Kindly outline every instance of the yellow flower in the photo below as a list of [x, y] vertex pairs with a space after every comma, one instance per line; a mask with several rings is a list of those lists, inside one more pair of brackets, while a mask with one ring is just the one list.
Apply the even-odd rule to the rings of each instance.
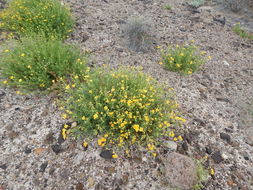
[[152, 153], [152, 154], [155, 158], [157, 155], [156, 153]]
[[215, 170], [211, 168], [209, 171], [210, 175], [214, 175], [215, 174]]
[[174, 137], [175, 135], [173, 131], [172, 130], [169, 134], [170, 137]]
[[164, 63], [162, 62], [157, 63], [161, 65]]
[[180, 64], [176, 64], [176, 68], [177, 66], [178, 68], [182, 66]]
[[88, 144], [85, 140], [83, 143], [83, 147], [85, 147], [85, 149], [88, 145]]
[[45, 87], [45, 84], [41, 83], [43, 84], [38, 85], [41, 87]]
[[62, 130], [62, 136], [64, 140], [67, 138], [66, 129], [64, 127]]
[[68, 84], [65, 88], [66, 90], [70, 89], [70, 86]]
[[26, 55], [23, 53], [19, 56], [24, 57]]
[[107, 111], [108, 109], [108, 107], [106, 106], [104, 106], [104, 110]]
[[213, 58], [210, 56], [206, 57], [210, 60]]
[[22, 82], [22, 79], [19, 79], [18, 82]]
[[11, 50], [5, 49], [4, 52], [6, 53], [10, 51]]
[[173, 140], [176, 141], [179, 139], [176, 137], [174, 137]]
[[153, 144], [148, 144], [147, 147], [148, 145], [148, 150], [152, 151], [153, 149], [154, 151], [155, 147]]
[[4, 83], [2, 84], [7, 84], [9, 82], [6, 80], [2, 82]]
[[98, 114], [97, 113], [93, 115], [93, 118], [96, 119], [98, 118]]
[[84, 116], [80, 119], [85, 120], [86, 120], [86, 117]]
[[101, 139], [97, 139], [99, 140], [97, 141], [99, 146], [104, 146], [106, 141], [106, 138], [102, 137]]
[[192, 71], [189, 70], [187, 73], [190, 74], [192, 74]]
[[184, 141], [183, 140], [182, 136], [178, 136], [178, 140], [180, 141]]
[[28, 65], [27, 68], [31, 69], [32, 68], [31, 65]]
[[184, 53], [180, 53], [180, 56], [184, 56]]
[[118, 158], [118, 155], [117, 154], [113, 154], [112, 157], [112, 158], [116, 158], [114, 159]]
[[68, 117], [68, 115], [66, 114], [62, 114], [62, 118], [65, 119], [69, 118]]
[[135, 131], [138, 132], [140, 128], [138, 124], [136, 124], [132, 126]]
[[144, 130], [141, 126], [139, 129], [140, 132], [144, 132]]
[[204, 51], [203, 51], [199, 54], [204, 55], [207, 53]]
[[10, 79], [14, 79], [15, 77], [14, 76], [10, 76]]

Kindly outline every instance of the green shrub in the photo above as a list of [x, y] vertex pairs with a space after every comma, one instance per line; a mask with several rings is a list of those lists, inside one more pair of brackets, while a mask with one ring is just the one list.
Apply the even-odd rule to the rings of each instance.
[[173, 8], [168, 4], [163, 7], [163, 8], [167, 10], [171, 10]]
[[[177, 125], [182, 122], [186, 121], [182, 118], [177, 116], [175, 111], [177, 106], [170, 91], [165, 92], [164, 88], [158, 85], [157, 81], [137, 70], [123, 69], [109, 71], [96, 71], [85, 77], [86, 83], [81, 83], [77, 81], [74, 84], [75, 88], [67, 88], [68, 99], [63, 103], [68, 102], [65, 105], [66, 113], [63, 114], [63, 118], [71, 118], [78, 123], [78, 126], [71, 128], [69, 132], [76, 137], [90, 137], [99, 136], [98, 145], [103, 146], [109, 146], [116, 145], [116, 147], [129, 146], [133, 144], [143, 145], [147, 145], [149, 151], [154, 151], [155, 145], [158, 141], [157, 139], [162, 136], [167, 136], [174, 137], [174, 133], [169, 130], [170, 126]], [[63, 135], [66, 139], [66, 129], [63, 129]]]
[[14, 0], [9, 2], [8, 8], [4, 9], [0, 14], [0, 28], [9, 30], [14, 31], [20, 34], [38, 33], [42, 33], [48, 36], [56, 36], [62, 38], [66, 37], [71, 30], [73, 26], [74, 22], [69, 9], [61, 5], [61, 3], [57, 0]]
[[241, 37], [243, 38], [247, 38], [253, 40], [253, 34], [250, 33], [245, 31], [246, 30], [243, 30], [240, 24], [241, 23], [237, 23], [233, 28], [233, 31]]
[[14, 42], [14, 47], [9, 49], [5, 49], [1, 54], [0, 63], [0, 67], [2, 70], [2, 75], [8, 79], [3, 82], [10, 85], [18, 87], [22, 87], [29, 90], [36, 89], [46, 89], [50, 87], [55, 83], [56, 83], [62, 78], [72, 75], [77, 75], [81, 76], [86, 68], [86, 57], [81, 55], [81, 52], [71, 45], [67, 45], [63, 44], [60, 40], [54, 39], [48, 41], [41, 37], [28, 37], [20, 39], [22, 40]]
[[190, 5], [197, 8], [201, 6], [205, 3], [205, 0], [192, 0], [194, 1], [190, 2]]
[[152, 31], [150, 23], [146, 22], [148, 21], [141, 17], [130, 18], [129, 20], [128, 20], [124, 29], [124, 35], [126, 39], [127, 44], [130, 49], [137, 52], [147, 52], [152, 47], [153, 41], [151, 31]]
[[[173, 71], [180, 72], [184, 74], [191, 74], [199, 69], [202, 64], [204, 64], [205, 60], [204, 56], [205, 52], [202, 52], [198, 53], [196, 47], [192, 45], [184, 46], [178, 46], [178, 45], [175, 47], [169, 47], [167, 51], [162, 50], [162, 56], [160, 64], [164, 65], [164, 68], [168, 70]], [[212, 57], [208, 56], [209, 60]]]

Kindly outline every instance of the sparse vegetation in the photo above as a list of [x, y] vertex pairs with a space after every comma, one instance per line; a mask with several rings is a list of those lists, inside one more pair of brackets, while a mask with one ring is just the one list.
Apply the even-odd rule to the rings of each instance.
[[130, 49], [134, 51], [141, 52], [145, 52], [149, 50], [152, 46], [153, 43], [151, 26], [145, 19], [141, 17], [138, 18], [134, 17], [136, 18], [131, 18], [128, 20], [124, 29], [124, 35], [126, 39], [127, 44]]
[[1, 10], [0, 17], [0, 28], [16, 32], [16, 33], [24, 35], [28, 35], [31, 33], [41, 33], [49, 37], [52, 36], [56, 36], [60, 38], [63, 38], [67, 36], [69, 32], [71, 32], [74, 22], [69, 9], [62, 5], [59, 1], [55, 0], [14, 0], [10, 1], [8, 7], [2, 11]]
[[234, 32], [240, 36], [240, 37], [249, 39], [253, 40], [253, 34], [249, 32], [248, 32], [243, 29], [242, 28], [240, 23], [236, 23], [238, 24], [234, 25], [233, 30]]
[[15, 44], [13, 48], [7, 48], [3, 50], [0, 60], [0, 67], [2, 70], [2, 75], [8, 79], [2, 82], [11, 86], [22, 87], [29, 90], [38, 89], [44, 90], [56, 84], [61, 78], [65, 78], [71, 75], [76, 75], [81, 76], [86, 68], [86, 57], [82, 56], [80, 51], [75, 47], [68, 45], [63, 44], [60, 40], [54, 39], [47, 41], [44, 37], [39, 36], [35, 37], [25, 37], [20, 39], [20, 41], [11, 41]]
[[168, 4], [163, 7], [163, 8], [167, 10], [171, 10], [173, 8]]
[[205, 0], [192, 0], [194, 1], [190, 2], [190, 5], [197, 8], [201, 6], [205, 3]]
[[[199, 69], [205, 62], [205, 57], [206, 52], [202, 52], [198, 53], [197, 48], [197, 47], [193, 45], [183, 46], [176, 45], [175, 47], [169, 47], [167, 51], [163, 50], [162, 51], [162, 56], [161, 60], [159, 64], [163, 65], [165, 69], [172, 71], [179, 72], [185, 74], [191, 74]], [[212, 57], [208, 56], [209, 60]]]
[[[68, 102], [65, 105], [66, 113], [62, 115], [65, 118], [71, 117], [74, 121], [77, 121], [78, 126], [70, 129], [70, 133], [76, 137], [89, 138], [89, 134], [93, 138], [99, 136], [98, 143], [99, 146], [116, 147], [127, 147], [134, 144], [147, 146], [147, 149], [155, 155], [155, 146], [158, 142], [158, 138], [162, 136], [172, 137], [177, 138], [170, 128], [181, 124], [186, 120], [178, 116], [176, 110], [178, 106], [169, 91], [165, 92], [163, 87], [158, 84], [155, 80], [139, 71], [135, 70], [122, 68], [122, 69], [110, 71], [96, 71], [84, 77], [83, 80], [86, 83], [80, 83], [78, 79], [74, 84], [74, 88], [66, 88], [66, 91], [69, 96], [65, 102]], [[64, 130], [62, 135], [66, 137], [66, 130]], [[178, 140], [183, 139], [180, 136]]]

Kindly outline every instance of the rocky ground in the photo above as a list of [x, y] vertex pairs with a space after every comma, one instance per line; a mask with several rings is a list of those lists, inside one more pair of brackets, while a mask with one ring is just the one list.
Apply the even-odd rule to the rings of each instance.
[[[201, 159], [208, 156], [203, 163], [206, 168], [213, 167], [216, 173], [205, 181], [203, 189], [214, 190], [234, 189], [249, 190], [253, 189], [253, 123], [251, 114], [253, 95], [253, 44], [250, 40], [242, 39], [232, 32], [231, 26], [236, 20], [231, 12], [226, 12], [220, 3], [210, 2], [196, 9], [190, 6], [183, 0], [173, 1], [153, 0], [85, 0], [67, 0], [76, 18], [77, 23], [74, 31], [67, 41], [78, 44], [84, 49], [92, 50], [91, 65], [98, 66], [105, 64], [114, 67], [123, 65], [142, 66], [144, 71], [174, 89], [183, 114], [187, 120], [184, 135], [184, 141], [176, 145], [171, 142], [166, 146], [160, 147], [157, 158], [150, 157], [145, 151], [135, 151], [130, 159], [120, 154], [118, 159], [110, 159], [110, 152], [105, 152], [96, 146], [90, 145], [85, 151], [80, 142], [68, 140], [63, 142], [59, 135], [60, 129], [65, 122], [60, 116], [60, 111], [55, 103], [57, 98], [56, 94], [44, 95], [17, 95], [14, 89], [0, 87], [0, 121], [1, 125], [0, 136], [0, 190], [34, 190], [47, 189], [51, 190], [114, 189], [148, 190], [157, 189], [171, 189], [168, 184], [180, 184], [183, 189], [187, 189], [195, 179], [195, 170], [189, 158]], [[158, 64], [160, 56], [159, 50], [155, 46], [165, 47], [169, 44], [177, 44], [188, 43], [194, 39], [196, 44], [212, 58], [198, 72], [188, 76], [181, 76], [180, 74], [166, 71]], [[128, 17], [141, 16], [149, 20], [152, 25], [153, 38], [155, 41], [153, 49], [146, 53], [139, 53], [131, 51], [127, 48], [122, 32]], [[172, 6], [172, 10], [167, 10], [162, 7], [168, 4]], [[184, 171], [182, 175], [177, 174]], [[248, 15], [248, 19], [253, 18]]]

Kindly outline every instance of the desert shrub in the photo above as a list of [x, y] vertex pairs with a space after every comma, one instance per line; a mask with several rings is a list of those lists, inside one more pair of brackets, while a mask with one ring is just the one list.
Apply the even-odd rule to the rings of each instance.
[[[63, 114], [63, 118], [71, 118], [79, 124], [67, 131], [75, 137], [85, 138], [89, 139], [98, 136], [98, 145], [110, 147], [128, 147], [133, 144], [138, 145], [146, 145], [149, 151], [155, 151], [155, 145], [158, 141], [157, 139], [162, 136], [174, 137], [174, 133], [170, 131], [172, 126], [177, 126], [186, 120], [177, 116], [176, 111], [177, 105], [174, 99], [171, 91], [165, 91], [163, 87], [158, 84], [157, 81], [137, 70], [123, 68], [118, 70], [106, 71], [99, 70], [89, 74], [84, 79], [85, 83], [81, 83], [80, 79], [75, 82], [73, 88], [67, 88], [66, 93], [70, 96], [63, 102], [66, 113]], [[66, 139], [66, 129], [63, 129], [63, 135]]]
[[140, 17], [134, 17], [136, 18], [131, 18], [128, 20], [124, 29], [124, 35], [126, 39], [127, 45], [131, 50], [139, 52], [145, 52], [149, 50], [152, 46], [153, 42], [151, 28], [151, 24], [148, 23], [144, 18]]
[[76, 47], [69, 45], [63, 44], [60, 40], [54, 39], [48, 41], [43, 37], [25, 37], [18, 41], [13, 41], [14, 44], [12, 48], [7, 48], [3, 50], [0, 60], [0, 67], [2, 70], [2, 75], [8, 79], [3, 82], [12, 86], [22, 87], [29, 90], [36, 89], [46, 89], [57, 83], [60, 79], [72, 75], [76, 75], [81, 76], [86, 68], [86, 56], [81, 55], [81, 53]]
[[190, 2], [190, 5], [197, 8], [201, 6], [205, 3], [205, 0], [192, 0], [194, 1]]
[[43, 33], [47, 36], [57, 36], [61, 38], [66, 37], [71, 30], [74, 22], [69, 9], [64, 6], [57, 0], [14, 0], [9, 2], [8, 8], [3, 9], [0, 14], [0, 28], [9, 30], [14, 31], [20, 34], [35, 33]]
[[[183, 74], [191, 74], [199, 69], [201, 65], [205, 63], [206, 58], [203, 56], [207, 53], [203, 52], [198, 53], [197, 48], [196, 46], [192, 45], [182, 46], [178, 46], [178, 45], [174, 47], [169, 47], [167, 51], [162, 50], [162, 56], [160, 64], [162, 64], [166, 70], [179, 72]], [[209, 55], [208, 58], [212, 58]]]
[[234, 25], [233, 30], [236, 34], [238, 34], [240, 37], [249, 39], [253, 40], [253, 34], [246, 31], [242, 29], [241, 25], [239, 24], [241, 23], [236, 23], [238, 24]]

